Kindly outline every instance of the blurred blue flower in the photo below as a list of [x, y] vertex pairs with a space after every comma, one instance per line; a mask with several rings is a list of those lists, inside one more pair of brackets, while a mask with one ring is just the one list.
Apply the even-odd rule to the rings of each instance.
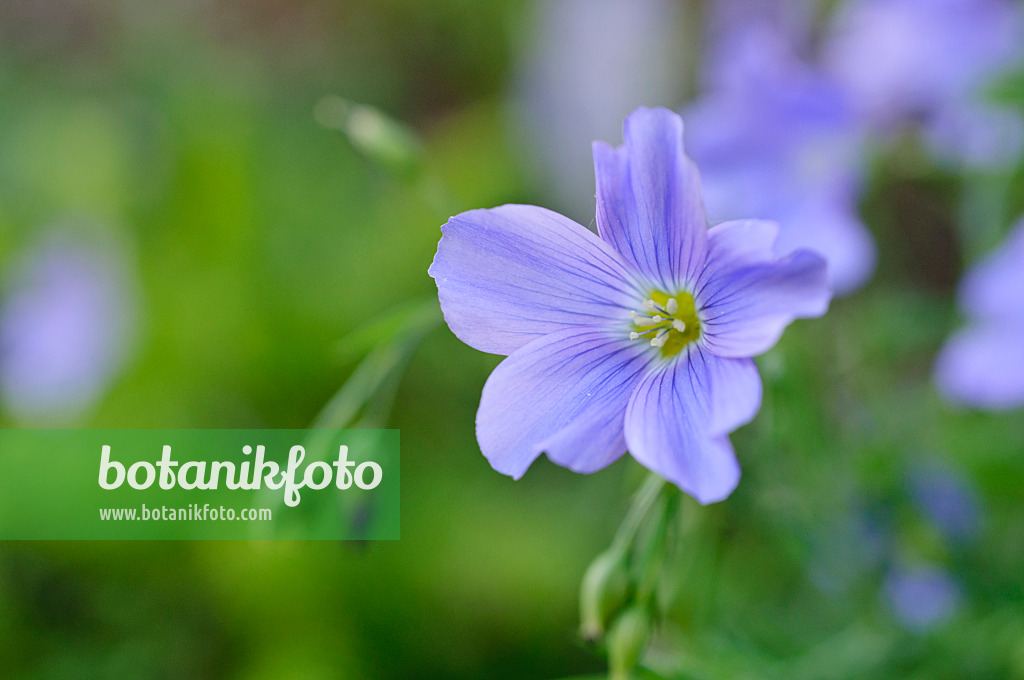
[[828, 260], [829, 277], [837, 293], [848, 293], [862, 285], [873, 271], [875, 256], [873, 240], [857, 215], [857, 203], [863, 169], [863, 137], [854, 112], [839, 86], [796, 58], [781, 31], [764, 22], [743, 23], [723, 31], [707, 61], [706, 94], [684, 112], [691, 135], [687, 146], [700, 168], [711, 222], [757, 215], [779, 221], [780, 232], [776, 250], [783, 255], [805, 247], [817, 251]]
[[113, 250], [96, 244], [86, 244], [64, 238], [47, 241], [28, 254], [9, 280], [7, 292], [0, 304], [0, 398], [6, 411], [21, 422], [36, 425], [61, 425], [73, 421], [102, 394], [123, 364], [132, 326], [131, 300], [124, 264]]
[[511, 355], [495, 369], [484, 388], [477, 416], [477, 435], [482, 451], [495, 469], [518, 479], [543, 451], [556, 463], [585, 474], [606, 467], [629, 449], [634, 458], [706, 504], [726, 498], [738, 482], [739, 469], [727, 434], [753, 418], [761, 404], [761, 381], [752, 357], [770, 348], [793, 318], [823, 315], [830, 300], [823, 259], [804, 250], [779, 260], [771, 249], [777, 232], [774, 223], [753, 220], [723, 223], [708, 231], [697, 169], [682, 150], [682, 118], [664, 109], [639, 109], [626, 119], [623, 147], [594, 143], [599, 237], [565, 217], [539, 207], [512, 205], [463, 213], [447, 221], [430, 273], [436, 281], [446, 322], [460, 339], [481, 351]]
[[923, 632], [946, 621], [955, 613], [960, 601], [960, 591], [958, 585], [947, 572], [937, 567], [929, 566], [901, 566], [894, 567], [887, 575], [884, 586], [885, 594], [895, 616], [907, 628], [916, 632]]
[[1024, 129], [1018, 117], [985, 101], [985, 89], [995, 77], [1024, 56], [1024, 11], [1019, 4], [1008, 0], [849, 0], [836, 15], [824, 52], [829, 67], [851, 92], [862, 114], [879, 130], [894, 131], [911, 122], [919, 123], [932, 150], [941, 158], [980, 165], [999, 163], [1016, 158], [1024, 141]]
[[952, 402], [991, 410], [1006, 410], [1024, 405], [1024, 271], [1024, 219], [1020, 220], [1008, 236], [1003, 246], [969, 271], [960, 286], [960, 304], [969, 321], [966, 327], [951, 337], [939, 355], [935, 371], [937, 383], [941, 393]]
[[909, 477], [910, 493], [912, 498], [934, 524], [949, 538], [955, 540], [965, 540], [974, 537], [977, 533], [981, 523], [981, 514], [978, 498], [966, 479], [961, 474], [937, 465], [928, 465], [913, 469]]
[[789, 41], [801, 48], [806, 46], [811, 37], [820, 0], [717, 0], [706, 4], [706, 31], [713, 48], [717, 51], [722, 40], [730, 40], [738, 27], [757, 25], [766, 26], [779, 33], [786, 36]]

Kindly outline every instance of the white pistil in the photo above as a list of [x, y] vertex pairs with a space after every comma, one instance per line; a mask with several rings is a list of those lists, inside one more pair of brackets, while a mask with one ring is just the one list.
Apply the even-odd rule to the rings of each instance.
[[686, 324], [682, 321], [675, 318], [672, 322], [672, 327], [676, 330], [683, 333], [686, 329]]
[[667, 341], [668, 333], [668, 329], [661, 329], [655, 337], [651, 341], [651, 346], [656, 347], [663, 347]]
[[675, 314], [678, 310], [678, 301], [674, 298], [668, 298], [666, 305], [666, 310], [670, 315]]

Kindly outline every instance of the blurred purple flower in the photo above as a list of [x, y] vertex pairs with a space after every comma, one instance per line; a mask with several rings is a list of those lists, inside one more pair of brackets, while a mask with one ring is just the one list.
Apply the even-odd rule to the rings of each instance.
[[727, 434], [752, 419], [760, 407], [761, 382], [752, 357], [770, 348], [793, 318], [823, 315], [830, 299], [822, 258], [803, 250], [779, 260], [772, 251], [777, 227], [764, 221], [726, 222], [708, 231], [697, 170], [682, 150], [683, 120], [665, 109], [639, 109], [626, 119], [622, 148], [594, 143], [599, 237], [565, 217], [535, 206], [510, 206], [466, 212], [447, 221], [430, 273], [436, 281], [446, 322], [460, 339], [481, 351], [511, 355], [495, 369], [484, 388], [477, 417], [477, 435], [482, 451], [497, 471], [519, 478], [543, 451], [555, 463], [586, 474], [604, 468], [629, 449], [634, 458], [706, 504], [726, 498], [738, 482], [739, 468]]
[[706, 5], [708, 36], [718, 55], [721, 41], [735, 38], [737, 27], [757, 25], [768, 27], [773, 31], [786, 37], [788, 41], [799, 48], [805, 47], [811, 36], [818, 4], [821, 0], [716, 0]]
[[961, 283], [960, 304], [969, 321], [967, 327], [952, 336], [939, 355], [936, 367], [936, 379], [941, 393], [950, 401], [984, 409], [1005, 410], [1024, 405], [1024, 272], [1024, 219], [1020, 220], [1008, 236], [1003, 246], [969, 271]]
[[850, 0], [837, 14], [825, 49], [828, 66], [852, 93], [861, 111], [879, 130], [892, 131], [913, 120], [921, 125], [927, 141], [938, 157], [981, 165], [1001, 162], [1016, 157], [1024, 140], [1021, 119], [986, 102], [984, 88], [1007, 67], [1024, 57], [1024, 12], [1019, 4], [1008, 0]]
[[886, 596], [894, 614], [905, 627], [916, 632], [922, 632], [946, 621], [955, 613], [960, 601], [959, 587], [949, 574], [940, 568], [928, 566], [896, 566], [887, 574], [884, 587]]
[[932, 522], [948, 537], [954, 540], [965, 540], [975, 536], [981, 524], [979, 503], [976, 495], [966, 479], [960, 474], [948, 469], [934, 465], [928, 465], [912, 470], [909, 481], [911, 496]]
[[795, 57], [781, 33], [765, 23], [745, 24], [724, 33], [716, 43], [716, 51], [708, 57], [707, 94], [684, 112], [692, 136], [687, 145], [701, 170], [711, 222], [757, 215], [775, 220], [781, 225], [776, 250], [782, 255], [807, 247], [821, 253], [828, 262], [830, 279], [837, 293], [849, 293], [864, 283], [873, 271], [875, 255], [872, 238], [857, 214], [857, 201], [863, 169], [862, 138], [855, 115], [839, 87]]
[[18, 420], [33, 424], [63, 424], [74, 420], [100, 396], [123, 363], [131, 326], [129, 297], [123, 263], [109, 249], [62, 240], [46, 244], [30, 255], [12, 278], [6, 295], [0, 304], [0, 397], [6, 410]]

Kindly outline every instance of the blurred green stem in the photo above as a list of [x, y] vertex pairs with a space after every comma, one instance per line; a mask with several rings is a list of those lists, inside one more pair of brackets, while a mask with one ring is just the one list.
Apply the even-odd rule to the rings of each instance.
[[640, 571], [637, 577], [637, 591], [636, 600], [652, 609], [665, 560], [669, 532], [680, 508], [679, 497], [672, 486], [664, 484], [649, 515], [649, 520], [643, 540], [637, 547], [638, 555], [637, 564]]
[[650, 473], [644, 483], [635, 495], [632, 505], [617, 532], [612, 544], [613, 549], [624, 551], [628, 550], [648, 513], [657, 500], [666, 483], [664, 479], [655, 473]]

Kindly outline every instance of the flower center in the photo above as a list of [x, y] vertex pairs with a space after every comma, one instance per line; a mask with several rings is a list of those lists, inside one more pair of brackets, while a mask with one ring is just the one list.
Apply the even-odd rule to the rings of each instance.
[[649, 339], [651, 346], [660, 349], [662, 356], [667, 358], [676, 355], [687, 345], [700, 337], [701, 325], [697, 315], [693, 296], [685, 292], [678, 293], [673, 297], [660, 291], [653, 291], [649, 299], [644, 301], [642, 310], [629, 312], [635, 329], [630, 334], [630, 340]]

